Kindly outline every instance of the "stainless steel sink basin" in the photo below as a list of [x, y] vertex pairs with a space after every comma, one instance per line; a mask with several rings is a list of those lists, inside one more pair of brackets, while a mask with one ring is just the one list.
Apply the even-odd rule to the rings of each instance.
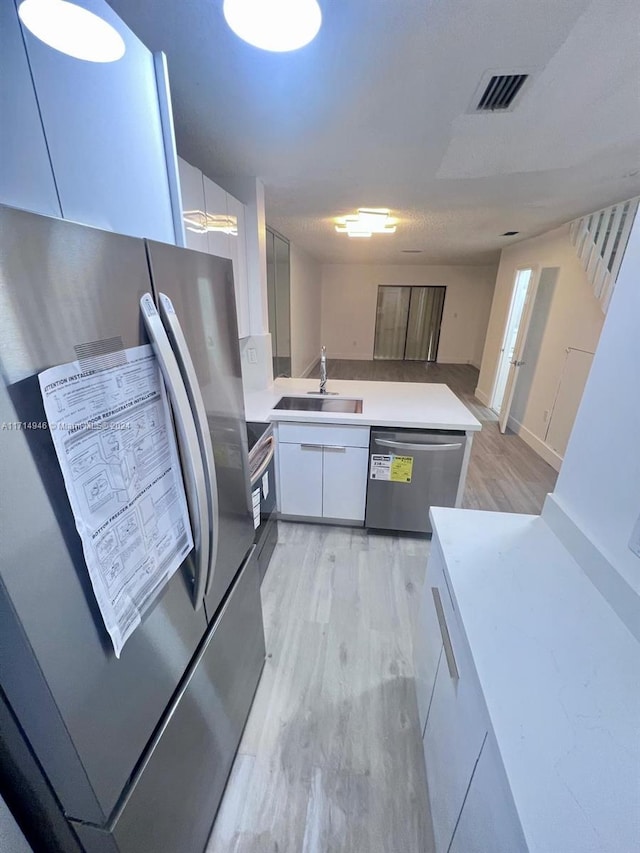
[[283, 396], [273, 408], [281, 410], [304, 411], [314, 411], [340, 413], [362, 413], [362, 399], [339, 398], [333, 397], [329, 398], [317, 396], [318, 397], [309, 397]]

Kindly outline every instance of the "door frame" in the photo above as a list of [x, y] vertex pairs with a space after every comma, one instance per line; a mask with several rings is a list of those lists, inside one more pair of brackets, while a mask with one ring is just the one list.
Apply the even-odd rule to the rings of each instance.
[[499, 378], [501, 361], [504, 356], [506, 341], [510, 323], [516, 285], [519, 273], [529, 270], [531, 271], [521, 315], [511, 363], [509, 369], [498, 420], [500, 432], [504, 434], [506, 431], [520, 368], [523, 364], [522, 357], [526, 344], [532, 316], [532, 312], [543, 266], [539, 264], [520, 266], [514, 271], [509, 310], [505, 324], [500, 354], [500, 358], [497, 363], [491, 397], [491, 406], [494, 411], [493, 406]]

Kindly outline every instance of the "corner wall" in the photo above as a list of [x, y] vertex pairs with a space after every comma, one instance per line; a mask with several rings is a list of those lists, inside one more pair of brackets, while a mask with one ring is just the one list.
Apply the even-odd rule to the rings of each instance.
[[330, 358], [373, 359], [378, 285], [443, 285], [447, 287], [438, 355], [438, 363], [469, 363], [480, 366], [496, 274], [496, 266], [453, 266], [329, 264], [322, 266], [322, 336]]
[[321, 319], [321, 306], [322, 276], [320, 264], [304, 251], [293, 243], [290, 243], [290, 306], [291, 328], [291, 372], [294, 377], [306, 376], [317, 362], [320, 353], [321, 339], [320, 327]]
[[526, 400], [518, 394], [512, 413], [518, 415], [519, 421], [510, 421], [510, 426], [548, 462], [559, 470], [565, 447], [552, 447], [545, 442], [549, 419], [552, 415], [560, 382], [567, 359], [567, 347], [594, 352], [597, 346], [604, 321], [604, 315], [569, 238], [569, 226], [566, 225], [535, 238], [518, 243], [502, 252], [499, 267], [476, 394], [483, 403], [490, 404], [515, 276], [518, 269], [530, 267], [541, 269], [557, 268], [555, 284], [537, 349], [537, 361], [527, 380]]
[[579, 543], [589, 559], [585, 560], [590, 576], [634, 633], [640, 638], [640, 559], [628, 546], [640, 511], [640, 396], [637, 392], [640, 357], [640, 336], [637, 331], [640, 318], [640, 218], [637, 218], [624, 257], [599, 344], [568, 446], [564, 463], [553, 494], [548, 497], [542, 515], [555, 523], [557, 528]]

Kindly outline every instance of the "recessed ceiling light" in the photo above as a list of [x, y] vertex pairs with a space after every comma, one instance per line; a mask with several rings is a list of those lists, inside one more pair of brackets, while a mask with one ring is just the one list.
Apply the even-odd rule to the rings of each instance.
[[504, 232], [501, 236], [514, 236], [520, 233], [517, 231], [506, 231], [508, 232]]
[[380, 209], [360, 208], [356, 214], [335, 218], [335, 230], [339, 233], [347, 233], [349, 237], [370, 237], [374, 234], [388, 234], [395, 233], [397, 220], [391, 217], [389, 209]]
[[322, 19], [321, 10], [317, 0], [224, 0], [223, 13], [229, 27], [242, 39], [252, 45], [261, 49], [274, 52], [286, 52], [296, 50], [311, 42], [319, 31]]
[[97, 63], [106, 63], [118, 60], [125, 54], [125, 43], [118, 31], [99, 16], [66, 0], [23, 0], [19, 7], [19, 17], [26, 28], [36, 37], [50, 47], [74, 58]]

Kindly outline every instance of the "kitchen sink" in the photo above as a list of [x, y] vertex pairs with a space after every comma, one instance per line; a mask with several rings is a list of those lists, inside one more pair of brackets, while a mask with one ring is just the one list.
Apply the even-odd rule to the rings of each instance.
[[362, 413], [363, 407], [363, 403], [362, 399], [339, 398], [333, 397], [328, 399], [324, 397], [305, 397], [283, 396], [273, 408], [281, 410], [304, 411], [313, 411], [337, 413]]

